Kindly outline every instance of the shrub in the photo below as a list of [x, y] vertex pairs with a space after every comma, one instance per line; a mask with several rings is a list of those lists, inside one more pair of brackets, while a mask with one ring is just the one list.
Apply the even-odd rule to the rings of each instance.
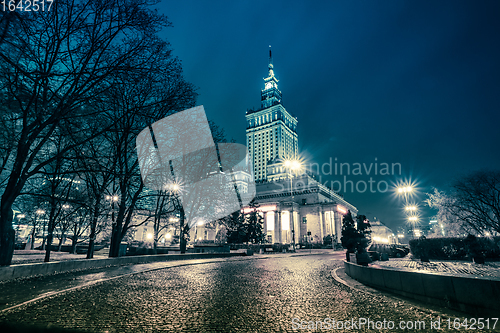
[[[445, 238], [415, 239], [409, 242], [412, 255], [417, 258], [421, 258], [427, 254], [430, 259], [439, 259], [437, 260], [447, 259], [464, 260], [473, 254], [469, 252], [471, 251], [466, 238], [450, 237]], [[478, 237], [475, 246], [474, 251], [482, 253], [485, 258], [500, 258], [500, 237], [487, 238], [483, 237]]]

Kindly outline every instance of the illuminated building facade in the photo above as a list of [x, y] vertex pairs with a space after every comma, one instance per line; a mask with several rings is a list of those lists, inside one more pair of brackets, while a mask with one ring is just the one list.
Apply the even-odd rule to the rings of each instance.
[[261, 92], [261, 108], [258, 110], [251, 110], [246, 113], [246, 119], [247, 125], [246, 134], [246, 138], [249, 155], [253, 163], [254, 171], [254, 176], [256, 181], [267, 179], [267, 166], [270, 161], [275, 161], [279, 159], [296, 159], [298, 156], [298, 139], [296, 130], [297, 124], [297, 119], [286, 110], [282, 104], [282, 96], [281, 92], [278, 88], [278, 79], [275, 77], [271, 51], [270, 49], [269, 54], [268, 77], [264, 78], [264, 88]]
[[282, 106], [282, 95], [278, 87], [278, 81], [275, 77], [271, 51], [269, 51], [268, 77], [264, 78], [264, 88], [261, 92], [261, 108], [257, 110], [251, 110], [246, 113], [247, 129], [246, 127], [247, 146], [253, 165], [256, 183], [256, 194], [255, 201], [259, 206], [258, 210], [264, 218], [264, 230], [268, 243], [296, 244], [312, 242], [321, 243], [326, 235], [335, 235], [335, 239], [340, 243], [342, 218], [349, 209], [353, 215], [357, 215], [357, 209], [332, 190], [318, 182], [309, 173], [298, 170], [291, 171], [286, 165], [286, 161], [297, 161], [299, 157], [298, 149], [297, 120]]

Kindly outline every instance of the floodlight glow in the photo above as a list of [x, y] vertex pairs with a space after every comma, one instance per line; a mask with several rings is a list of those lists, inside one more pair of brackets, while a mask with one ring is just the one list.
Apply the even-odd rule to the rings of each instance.
[[337, 205], [337, 211], [342, 214], [344, 215], [348, 213], [346, 212], [348, 212], [346, 208], [340, 205]]
[[292, 162], [291, 169], [293, 170], [297, 170], [301, 168], [301, 165], [299, 161], [295, 160], [293, 161]]

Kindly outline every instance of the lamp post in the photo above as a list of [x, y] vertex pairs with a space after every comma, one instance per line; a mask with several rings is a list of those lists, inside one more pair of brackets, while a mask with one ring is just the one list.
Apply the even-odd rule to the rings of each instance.
[[414, 189], [413, 185], [409, 184], [405, 184], [397, 187], [397, 192], [398, 194], [403, 196], [404, 198], [405, 204], [408, 204], [408, 200], [409, 196], [413, 193]]
[[409, 219], [408, 220], [411, 227], [412, 233], [412, 238], [415, 238], [415, 231], [414, 226], [417, 222], [418, 221], [418, 217], [416, 216], [411, 216], [407, 218]]
[[292, 171], [296, 171], [295, 172], [301, 168], [301, 163], [297, 160], [285, 160], [284, 165], [288, 170], [288, 175], [290, 179], [291, 204], [291, 216], [290, 220], [292, 225], [291, 233], [292, 231], [292, 245], [294, 253], [296, 249], [295, 246], [295, 234], [294, 213], [293, 208], [294, 204], [293, 197], [293, 176]]
[[182, 189], [182, 185], [176, 182], [165, 184], [165, 189], [173, 196], [174, 200], [174, 205], [175, 209], [179, 211], [179, 240], [180, 254], [184, 254], [186, 250], [185, 228], [185, 212], [179, 197], [179, 193]]
[[118, 195], [107, 195], [106, 198], [107, 201], [111, 201], [110, 202], [112, 213], [112, 225], [114, 229], [115, 219], [114, 211], [115, 207], [115, 202], [119, 201], [118, 200]]
[[396, 187], [396, 191], [398, 195], [403, 197], [405, 207], [404, 207], [407, 218], [409, 223], [411, 227], [412, 238], [414, 238], [415, 231], [414, 230], [414, 224], [418, 220], [417, 213], [417, 209], [418, 211], [417, 205], [408, 203], [410, 198], [414, 193], [415, 189], [415, 185], [410, 182], [406, 182]]

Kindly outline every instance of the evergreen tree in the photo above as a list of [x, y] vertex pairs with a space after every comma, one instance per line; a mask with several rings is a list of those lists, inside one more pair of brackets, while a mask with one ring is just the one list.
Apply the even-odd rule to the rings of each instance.
[[233, 213], [224, 219], [223, 222], [226, 226], [227, 230], [227, 243], [250, 243], [257, 244], [262, 243], [265, 238], [263, 227], [264, 220], [262, 215], [257, 210], [257, 205], [253, 202], [250, 203], [251, 213], [243, 214], [239, 211]]
[[347, 251], [346, 255], [349, 256], [349, 253], [354, 253], [356, 249], [359, 236], [359, 234], [355, 226], [355, 222], [350, 211], [344, 216], [343, 220], [342, 229], [341, 233], [342, 233], [341, 241], [342, 245]]
[[364, 215], [360, 215], [356, 217], [356, 221], [354, 220], [350, 211], [348, 211], [343, 220], [341, 242], [343, 247], [347, 250], [346, 255], [347, 260], [349, 260], [349, 254], [357, 252], [360, 253], [365, 252], [368, 245], [370, 241], [370, 225], [368, 221]]

